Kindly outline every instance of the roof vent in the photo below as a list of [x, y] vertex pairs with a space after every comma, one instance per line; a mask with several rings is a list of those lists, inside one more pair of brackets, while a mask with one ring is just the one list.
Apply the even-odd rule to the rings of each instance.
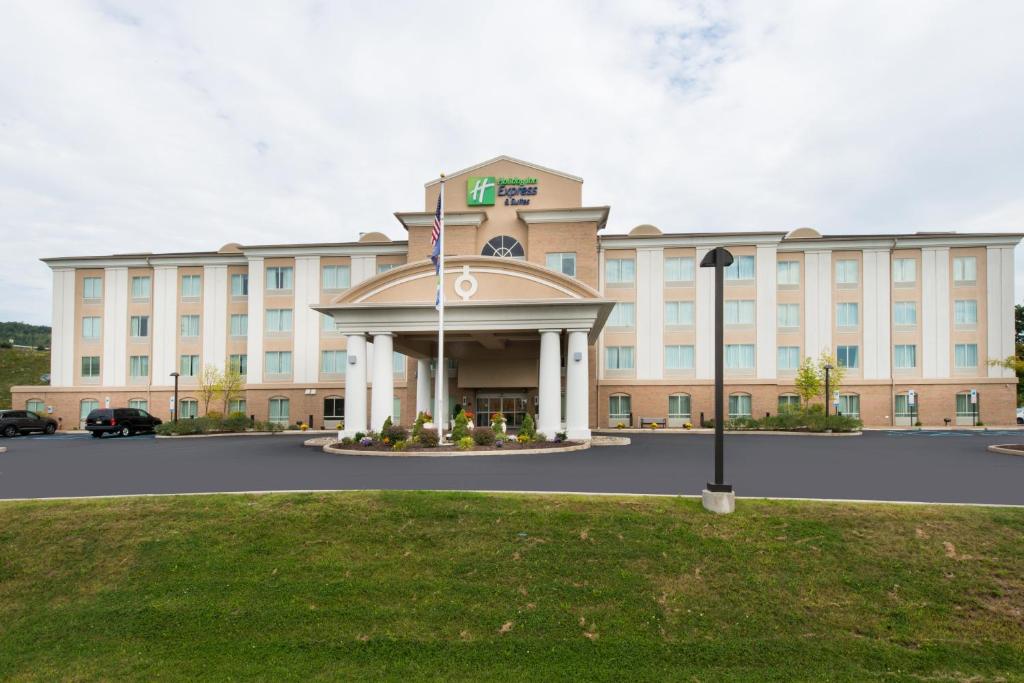
[[650, 224], [642, 224], [635, 227], [629, 232], [629, 236], [658, 236], [663, 234], [661, 230], [655, 226]]
[[821, 238], [821, 234], [813, 228], [809, 227], [802, 227], [791, 230], [785, 237], [785, 239], [810, 239]]
[[360, 243], [379, 242], [391, 242], [391, 239], [381, 232], [368, 232], [364, 233], [360, 233], [359, 241]]
[[241, 245], [237, 243], [227, 243], [221, 247], [218, 251], [219, 254], [229, 254], [242, 253]]

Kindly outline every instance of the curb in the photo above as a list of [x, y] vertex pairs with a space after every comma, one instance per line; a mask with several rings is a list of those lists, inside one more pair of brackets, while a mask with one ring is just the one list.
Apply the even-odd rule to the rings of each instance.
[[370, 457], [409, 457], [413, 458], [430, 457], [480, 457], [514, 455], [537, 455], [585, 450], [592, 446], [588, 441], [577, 445], [554, 448], [519, 449], [507, 451], [498, 450], [490, 451], [417, 451], [413, 452], [405, 451], [369, 451], [361, 449], [351, 449], [337, 448], [326, 444], [322, 450], [326, 453], [336, 455], [346, 455]]
[[0, 454], [2, 454], [6, 452], [7, 450], [8, 449], [4, 446], [0, 446]]
[[247, 436], [286, 436], [304, 434], [334, 434], [334, 431], [318, 431], [308, 430], [304, 431], [296, 430], [288, 430], [280, 432], [232, 432], [220, 433], [198, 434], [172, 435], [156, 435], [155, 438], [160, 439], [178, 439], [201, 438], [236, 437]]
[[[728, 436], [737, 435], [782, 436], [819, 437], [850, 437], [863, 435], [863, 431], [849, 432], [816, 432], [769, 430], [725, 430], [724, 434]], [[646, 429], [596, 430], [592, 433], [608, 436], [619, 434], [655, 434], [676, 435], [689, 434], [714, 435], [714, 429], [695, 429], [687, 430], [662, 428], [654, 430]]]
[[1008, 448], [1007, 445], [989, 445], [987, 448], [988, 451], [996, 453], [1018, 456], [1024, 456], [1024, 450], [1020, 450], [1012, 448]]

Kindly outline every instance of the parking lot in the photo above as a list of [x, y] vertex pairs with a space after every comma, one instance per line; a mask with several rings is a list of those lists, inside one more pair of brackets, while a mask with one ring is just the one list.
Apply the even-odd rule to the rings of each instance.
[[[0, 498], [16, 498], [241, 491], [352, 489], [434, 489], [677, 494], [698, 494], [713, 473], [713, 437], [706, 435], [633, 435], [631, 446], [594, 448], [579, 452], [538, 455], [505, 455], [449, 458], [337, 456], [301, 446], [306, 437], [289, 435], [159, 440], [150, 435], [94, 439], [85, 433], [0, 439], [9, 452], [0, 455]], [[726, 437], [726, 475], [740, 496], [753, 496], [1024, 505], [1024, 457], [989, 453], [987, 444], [1024, 441], [1024, 433], [1007, 430], [988, 432], [868, 432], [859, 437], [829, 438], [786, 436], [735, 435]]]

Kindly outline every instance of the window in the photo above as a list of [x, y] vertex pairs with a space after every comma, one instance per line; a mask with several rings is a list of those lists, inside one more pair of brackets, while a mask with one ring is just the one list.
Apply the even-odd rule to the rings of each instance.
[[728, 300], [724, 302], [724, 324], [729, 325], [752, 325], [754, 322], [755, 308], [755, 302], [752, 300]]
[[332, 396], [324, 398], [324, 415], [325, 419], [344, 419], [344, 400], [342, 397]]
[[149, 376], [149, 357], [144, 355], [140, 356], [131, 356], [129, 360], [129, 375], [134, 378], [144, 378]]
[[100, 375], [100, 356], [83, 356], [81, 360], [81, 376], [84, 378], [98, 378]]
[[665, 319], [667, 325], [674, 326], [690, 326], [694, 325], [695, 306], [693, 301], [670, 301], [665, 304], [666, 308]]
[[130, 399], [128, 403], [128, 407], [137, 410], [144, 411], [148, 412], [148, 401], [144, 399]]
[[180, 329], [181, 337], [198, 337], [200, 328], [200, 316], [196, 314], [192, 314], [190, 315], [182, 315], [180, 319]]
[[800, 405], [800, 397], [795, 394], [783, 394], [778, 397], [778, 412], [781, 413], [799, 409]]
[[269, 401], [269, 421], [283, 425], [289, 425], [290, 400], [286, 398], [271, 398]]
[[915, 326], [917, 321], [917, 311], [916, 302], [899, 301], [893, 303], [894, 323], [899, 326]]
[[609, 397], [609, 416], [613, 421], [620, 420], [628, 423], [631, 412], [631, 398], [627, 395], [613, 395]]
[[610, 314], [607, 322], [607, 326], [612, 327], [633, 327], [635, 323], [635, 306], [633, 303], [621, 302], [615, 304]]
[[201, 294], [201, 282], [200, 275], [183, 275], [181, 279], [181, 295], [182, 299], [198, 299]]
[[321, 314], [322, 331], [330, 333], [336, 332], [336, 325], [333, 316], [325, 314]]
[[[897, 418], [910, 418], [912, 415], [912, 409], [916, 410], [916, 406], [912, 406], [909, 402], [907, 394], [899, 394], [895, 396], [895, 401], [894, 416]], [[916, 400], [920, 400], [919, 395]]]
[[230, 333], [232, 337], [246, 337], [248, 333], [248, 314], [231, 314], [230, 319]]
[[130, 321], [130, 333], [133, 338], [143, 338], [148, 337], [149, 316], [131, 316]]
[[554, 270], [571, 277], [575, 277], [576, 273], [576, 256], [575, 252], [560, 252], [558, 253], [548, 253], [546, 256], [546, 264], [548, 268]]
[[83, 280], [83, 298], [87, 300], [98, 300], [102, 298], [102, 278], [98, 277], [85, 277]]
[[977, 276], [977, 261], [975, 256], [967, 256], [965, 257], [955, 257], [953, 260], [953, 276], [954, 284], [972, 284], [976, 282]]
[[623, 370], [634, 368], [633, 361], [634, 347], [628, 346], [611, 346], [606, 348], [606, 368], [612, 370]]
[[799, 304], [790, 303], [778, 304], [777, 309], [777, 325], [781, 328], [797, 328], [800, 324], [800, 317]]
[[525, 253], [521, 244], [515, 239], [509, 236], [496, 236], [487, 242], [481, 252], [482, 255], [487, 256], [501, 257], [517, 259], [524, 259]]
[[231, 274], [231, 292], [232, 296], [238, 298], [247, 297], [248, 293], [248, 274], [245, 273]]
[[856, 418], [860, 418], [860, 404], [859, 395], [853, 394], [841, 394], [839, 398], [838, 413], [847, 416]]
[[956, 417], [961, 418], [973, 418], [976, 412], [977, 404], [970, 401], [970, 392], [963, 392], [956, 394], [955, 401]]
[[954, 319], [956, 325], [977, 325], [977, 300], [956, 300], [954, 303]]
[[695, 265], [694, 258], [688, 257], [671, 257], [664, 260], [664, 270], [665, 280], [667, 283], [690, 282], [694, 281], [695, 277]]
[[858, 303], [837, 303], [836, 315], [837, 319], [836, 323], [838, 327], [855, 327], [859, 324]]
[[909, 258], [899, 258], [893, 260], [893, 281], [897, 284], [905, 285], [912, 284], [916, 281], [916, 263], [915, 259]]
[[966, 343], [964, 344], [954, 344], [954, 367], [959, 369], [978, 368], [978, 348], [976, 343]]
[[26, 409], [38, 415], [42, 415], [46, 412], [46, 408], [45, 404], [42, 400], [36, 399], [29, 399], [26, 403]]
[[799, 366], [800, 361], [799, 354], [799, 346], [778, 346], [777, 360], [778, 370], [796, 370]]
[[728, 409], [728, 415], [729, 419], [743, 418], [747, 418], [751, 417], [751, 396], [748, 394], [732, 394], [729, 396]]
[[200, 359], [199, 355], [192, 354], [180, 355], [179, 374], [184, 377], [198, 377], [200, 370]]
[[859, 359], [858, 354], [859, 346], [847, 345], [841, 345], [837, 347], [837, 362], [840, 368], [854, 369], [858, 368]]
[[283, 333], [290, 332], [292, 328], [292, 309], [266, 309], [266, 331], [270, 333]]
[[781, 286], [798, 286], [800, 282], [800, 265], [798, 261], [777, 261], [777, 284]]
[[635, 261], [632, 259], [607, 259], [605, 268], [607, 284], [616, 284], [633, 283], [635, 280]]
[[665, 368], [671, 370], [689, 370], [694, 368], [694, 346], [690, 345], [667, 345], [665, 348]]
[[84, 421], [91, 411], [99, 409], [99, 404], [98, 400], [92, 399], [83, 399], [80, 403], [80, 420]]
[[346, 265], [325, 265], [322, 269], [322, 288], [325, 290], [338, 290], [350, 288], [350, 266]]
[[393, 352], [393, 374], [398, 375], [404, 375], [406, 371], [406, 355], [397, 352]]
[[195, 419], [198, 415], [198, 400], [187, 398], [181, 400], [179, 406], [180, 414], [178, 415], [179, 419]]
[[692, 414], [691, 409], [691, 397], [687, 394], [678, 394], [668, 396], [668, 418], [677, 419], [689, 420]]
[[266, 289], [272, 291], [290, 291], [293, 287], [293, 267], [268, 267], [266, 270], [266, 279], [267, 277]]
[[896, 345], [894, 353], [894, 367], [898, 369], [910, 369], [916, 367], [916, 345]]
[[84, 339], [99, 339], [101, 334], [101, 317], [83, 317], [83, 330], [82, 335]]
[[729, 369], [754, 369], [754, 345], [750, 344], [725, 344], [725, 367]]
[[842, 285], [854, 285], [858, 283], [858, 261], [852, 260], [838, 260], [836, 263], [836, 283]]
[[266, 371], [268, 375], [285, 375], [292, 373], [292, 353], [289, 351], [270, 351], [266, 353]]
[[247, 412], [247, 401], [244, 399], [232, 399], [229, 403], [229, 414], [236, 414], [236, 413], [245, 415]]
[[243, 376], [247, 376], [247, 354], [231, 354], [229, 357], [229, 368], [234, 371]]
[[148, 276], [133, 276], [131, 282], [131, 297], [135, 300], [147, 300], [150, 298], [151, 286], [151, 278]]
[[734, 256], [734, 263], [724, 269], [724, 280], [753, 280], [755, 276], [755, 257], [751, 255], [746, 256]]
[[394, 424], [400, 424], [401, 420], [401, 399], [397, 396], [393, 396], [392, 405], [392, 418]]
[[393, 269], [400, 264], [388, 263], [381, 263], [377, 265], [377, 273], [380, 274], [387, 272]]

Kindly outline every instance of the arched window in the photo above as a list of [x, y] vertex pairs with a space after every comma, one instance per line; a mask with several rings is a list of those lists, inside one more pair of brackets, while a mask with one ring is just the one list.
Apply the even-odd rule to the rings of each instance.
[[525, 253], [523, 247], [516, 239], [509, 236], [502, 235], [493, 238], [488, 241], [482, 250], [481, 254], [485, 256], [506, 257], [506, 258], [525, 259]]
[[783, 394], [778, 396], [778, 412], [781, 413], [787, 411], [797, 410], [800, 406], [800, 397], [796, 394]]
[[748, 418], [752, 416], [751, 407], [751, 395], [744, 393], [735, 393], [729, 395], [728, 412], [729, 419], [734, 419], [744, 417]]
[[289, 424], [290, 399], [283, 397], [274, 397], [269, 400], [269, 421], [286, 426]]
[[617, 394], [609, 396], [609, 422], [610, 426], [615, 427], [620, 423], [626, 426], [630, 426], [631, 412], [631, 396], [624, 394]]
[[191, 398], [184, 398], [179, 401], [179, 408], [178, 419], [192, 419], [198, 417], [198, 400]]
[[668, 396], [668, 414], [669, 426], [676, 427], [690, 421], [692, 415], [691, 404], [691, 398], [690, 394], [681, 393]]
[[344, 419], [344, 398], [339, 396], [328, 396], [324, 398], [324, 419]]
[[99, 408], [99, 401], [95, 399], [83, 399], [80, 403], [80, 419], [83, 424], [90, 412]]
[[131, 408], [146, 411], [148, 412], [148, 401], [145, 399], [130, 399], [128, 402], [128, 407]]
[[851, 394], [841, 394], [839, 398], [839, 404], [837, 409], [839, 414], [860, 419], [860, 398], [858, 394], [849, 393]]
[[37, 399], [29, 399], [26, 403], [26, 409], [39, 415], [45, 414], [46, 408], [44, 401]]

